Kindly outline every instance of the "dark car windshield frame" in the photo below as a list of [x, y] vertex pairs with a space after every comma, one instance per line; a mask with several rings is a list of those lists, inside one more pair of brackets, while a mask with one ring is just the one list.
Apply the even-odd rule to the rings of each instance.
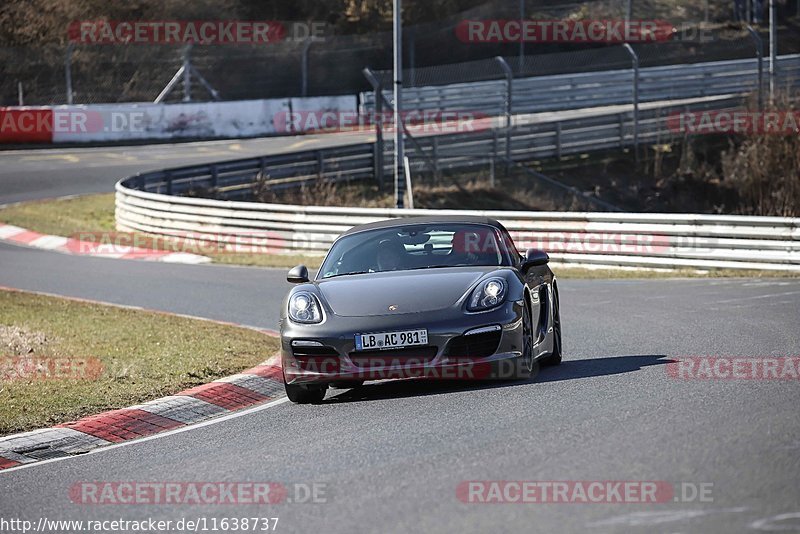
[[[325, 280], [337, 277], [376, 272], [407, 271], [434, 268], [465, 266], [515, 266], [514, 252], [508, 250], [508, 246], [501, 230], [492, 225], [477, 223], [441, 222], [443, 223], [415, 223], [358, 231], [340, 237], [333, 244], [317, 273], [315, 280]], [[432, 258], [428, 265], [406, 265], [391, 269], [369, 269], [359, 268], [339, 273], [337, 263], [361, 248], [366, 256], [376, 255], [381, 242], [386, 240], [401, 239], [400, 234], [404, 234], [413, 243], [404, 243], [413, 246], [414, 235], [421, 234], [436, 230], [445, 232], [470, 231], [476, 232], [478, 236], [491, 234], [493, 244], [498, 250], [499, 261], [491, 261], [487, 263], [458, 263], [448, 264], [447, 261], [451, 261], [452, 250], [446, 255], [436, 258]], [[324, 277], [325, 272], [335, 273]], [[428, 240], [419, 244], [424, 246]], [[353, 240], [355, 244], [347, 246]]]

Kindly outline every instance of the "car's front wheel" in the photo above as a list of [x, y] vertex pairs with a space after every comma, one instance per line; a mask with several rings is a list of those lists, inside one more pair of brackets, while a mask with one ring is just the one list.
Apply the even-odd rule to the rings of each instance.
[[561, 364], [562, 360], [562, 339], [560, 313], [560, 303], [557, 288], [554, 288], [554, 297], [553, 306], [554, 310], [553, 317], [553, 352], [543, 360], [544, 365], [552, 366]]
[[539, 362], [534, 359], [533, 351], [534, 349], [534, 333], [532, 317], [532, 313], [529, 305], [526, 300], [523, 316], [523, 323], [522, 342], [523, 344], [521, 357], [517, 361], [514, 378], [519, 379], [528, 379], [537, 375], [539, 367]]
[[323, 385], [307, 385], [287, 384], [284, 378], [284, 383], [286, 394], [290, 401], [299, 404], [317, 404], [322, 402], [326, 394], [327, 386]]

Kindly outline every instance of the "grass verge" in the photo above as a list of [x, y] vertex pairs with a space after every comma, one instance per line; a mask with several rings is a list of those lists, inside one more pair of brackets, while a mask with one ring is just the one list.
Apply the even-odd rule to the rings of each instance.
[[14, 291], [0, 291], [0, 435], [54, 425], [106, 410], [121, 408], [170, 394], [238, 372], [267, 360], [278, 351], [278, 340], [254, 330], [158, 313], [127, 309]]
[[[80, 233], [115, 232], [114, 193], [81, 196], [74, 198], [34, 201], [16, 204], [0, 210], [0, 222], [10, 224], [45, 234], [64, 236], [74, 236]], [[215, 263], [235, 265], [286, 268], [290, 268], [300, 264], [305, 264], [311, 269], [319, 268], [322, 258], [318, 256], [309, 256], [294, 254], [263, 254], [216, 253], [207, 255]], [[136, 242], [147, 248], [163, 249], [165, 244], [163, 239], [145, 234], [138, 234]], [[168, 250], [198, 253], [197, 249], [190, 244], [186, 247], [178, 244]]]
[[[0, 209], [0, 221], [47, 234], [69, 236], [84, 232], [111, 232], [115, 231], [114, 212], [114, 194], [85, 195], [75, 198], [27, 202]], [[591, 279], [626, 278], [683, 278], [755, 277], [768, 278], [799, 278], [800, 273], [775, 271], [750, 271], [730, 269], [708, 271], [687, 269], [669, 271], [610, 269], [590, 269], [575, 267], [557, 267], [559, 278], [586, 278]], [[287, 269], [303, 263], [311, 272], [318, 268], [322, 260], [321, 256], [310, 256], [295, 254], [268, 254], [260, 253], [248, 254], [216, 253], [207, 255], [216, 263], [234, 265], [281, 268]], [[149, 242], [156, 248], [165, 244], [161, 238], [148, 241], [150, 236], [142, 234], [144, 244]], [[190, 246], [183, 250], [187, 252], [198, 252]]]

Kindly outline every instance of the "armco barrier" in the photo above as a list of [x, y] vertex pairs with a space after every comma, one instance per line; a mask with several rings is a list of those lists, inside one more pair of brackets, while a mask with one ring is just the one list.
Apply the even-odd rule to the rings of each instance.
[[[512, 79], [512, 114], [543, 112], [629, 103], [632, 99], [633, 69], [621, 69], [586, 73], [539, 76]], [[640, 102], [647, 102], [751, 92], [757, 88], [758, 64], [757, 59], [742, 59], [690, 64], [680, 64], [640, 68], [638, 95]], [[504, 113], [507, 89], [506, 80], [500, 80], [403, 88], [403, 109], [449, 111], [465, 110], [495, 115]], [[800, 54], [778, 56], [777, 61], [778, 85], [800, 80]], [[359, 95], [362, 112], [372, 112], [375, 107], [375, 92], [364, 92]], [[385, 97], [391, 101], [391, 91], [384, 90]]]
[[706, 268], [800, 270], [800, 218], [667, 214], [423, 210], [304, 206], [271, 204], [178, 197], [134, 190], [118, 182], [116, 189], [116, 216], [118, 230], [144, 232], [165, 236], [176, 236], [252, 245], [263, 251], [274, 253], [300, 253], [323, 254], [339, 234], [356, 225], [386, 218], [444, 214], [483, 215], [499, 219], [512, 233], [520, 248], [544, 248], [557, 261], [567, 264], [665, 268]]
[[[471, 132], [418, 136], [413, 143], [407, 143], [406, 153], [410, 157], [412, 173], [485, 166], [491, 161], [502, 162], [506, 157], [514, 162], [630, 146], [634, 143], [634, 121], [630, 104], [600, 108], [515, 116], [510, 130], [504, 129], [505, 119], [498, 117], [485, 119], [486, 125]], [[349, 145], [177, 168], [139, 174], [124, 181], [126, 186], [143, 191], [173, 195], [208, 192], [217, 198], [229, 200], [247, 199], [256, 185], [263, 182], [273, 189], [295, 186], [320, 179], [332, 181], [372, 178], [377, 174], [374, 142]], [[640, 143], [660, 143], [680, 135], [669, 128], [669, 115], [689, 111], [718, 110], [736, 108], [742, 101], [741, 96], [717, 96], [711, 97], [642, 104], [639, 111], [638, 138]], [[387, 140], [384, 146], [384, 174], [390, 177], [393, 145]]]

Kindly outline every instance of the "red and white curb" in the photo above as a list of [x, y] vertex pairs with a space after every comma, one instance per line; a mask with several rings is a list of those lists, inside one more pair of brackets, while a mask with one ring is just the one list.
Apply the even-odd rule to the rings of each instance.
[[12, 225], [0, 223], [0, 241], [47, 250], [76, 255], [118, 259], [129, 259], [175, 263], [199, 264], [208, 263], [212, 260], [205, 256], [189, 253], [173, 252], [135, 247], [128, 247], [83, 241], [77, 239], [60, 236], [42, 234]]
[[123, 409], [113, 410], [59, 425], [53, 428], [37, 430], [0, 438], [0, 470], [44, 460], [86, 453], [96, 448], [144, 437], [198, 423], [255, 405], [285, 397], [281, 369], [275, 357], [265, 363], [237, 374], [183, 391], [177, 394]]

